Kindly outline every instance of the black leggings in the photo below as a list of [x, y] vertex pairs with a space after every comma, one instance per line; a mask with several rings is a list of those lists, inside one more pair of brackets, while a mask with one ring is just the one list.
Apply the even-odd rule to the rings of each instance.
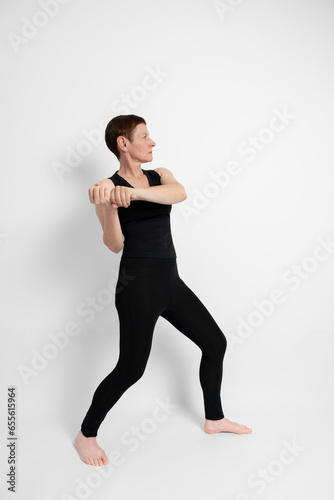
[[224, 418], [220, 395], [223, 371], [223, 363], [227, 342], [225, 336], [207, 309], [191, 289], [183, 282], [178, 273], [176, 258], [121, 258], [115, 296], [115, 304], [118, 312], [120, 325], [119, 358], [115, 368], [98, 386], [93, 396], [91, 404], [81, 426], [82, 433], [87, 437], [97, 436], [98, 428], [110, 410], [126, 390], [142, 377], [149, 357], [155, 325], [160, 315], [195, 343], [203, 351], [199, 371], [199, 376], [204, 399], [205, 418], [212, 420], [218, 420]]

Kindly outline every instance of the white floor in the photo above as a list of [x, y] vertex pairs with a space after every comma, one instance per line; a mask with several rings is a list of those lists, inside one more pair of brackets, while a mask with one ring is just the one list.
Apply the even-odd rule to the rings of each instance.
[[[52, 382], [59, 388], [58, 374], [60, 363], [50, 370], [48, 375], [34, 381], [26, 388], [18, 387], [17, 491], [14, 497], [19, 500], [59, 500], [115, 498], [121, 500], [135, 498], [150, 500], [206, 499], [211, 500], [256, 500], [262, 498], [269, 500], [313, 500], [317, 498], [332, 500], [334, 488], [333, 473], [333, 403], [330, 391], [332, 367], [327, 347], [331, 342], [329, 334], [311, 350], [300, 351], [299, 358], [293, 361], [294, 353], [290, 354], [273, 377], [269, 369], [270, 360], [263, 362], [266, 375], [251, 388], [260, 367], [247, 375], [248, 366], [237, 381], [232, 368], [240, 362], [240, 356], [226, 356], [223, 390], [225, 414], [227, 418], [243, 423], [253, 428], [252, 435], [238, 435], [228, 434], [208, 435], [203, 432], [203, 418], [201, 392], [198, 381], [193, 378], [192, 368], [197, 371], [197, 359], [190, 347], [191, 358], [184, 378], [180, 377], [182, 363], [175, 355], [173, 370], [167, 363], [158, 370], [160, 339], [154, 349], [144, 377], [127, 391], [106, 417], [99, 430], [98, 441], [109, 457], [110, 465], [99, 468], [86, 465], [81, 461], [73, 443], [93, 388], [99, 376], [90, 381], [85, 394], [73, 395], [77, 382], [75, 377], [66, 381], [66, 367], [65, 358], [61, 366], [65, 373], [60, 382], [65, 394], [56, 389], [52, 398]], [[8, 472], [5, 443], [3, 438], [1, 472]], [[1, 498], [14, 498], [6, 489], [3, 473], [1, 488]], [[245, 352], [252, 349], [250, 344], [244, 347]]]

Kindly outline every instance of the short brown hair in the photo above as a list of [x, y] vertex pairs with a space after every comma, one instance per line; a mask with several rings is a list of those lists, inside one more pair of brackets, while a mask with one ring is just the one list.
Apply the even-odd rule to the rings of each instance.
[[133, 132], [135, 128], [138, 124], [142, 123], [146, 125], [146, 121], [143, 118], [133, 114], [127, 115], [119, 115], [113, 118], [107, 125], [105, 132], [105, 141], [107, 146], [116, 156], [120, 160], [120, 154], [117, 143], [117, 139], [119, 136], [123, 136], [127, 138], [131, 143], [133, 139]]

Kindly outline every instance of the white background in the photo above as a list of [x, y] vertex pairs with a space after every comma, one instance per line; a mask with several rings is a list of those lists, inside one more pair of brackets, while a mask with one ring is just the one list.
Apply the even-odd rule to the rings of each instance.
[[[21, 1], [1, 3], [2, 48], [1, 181], [0, 253], [1, 257], [1, 383], [1, 497], [12, 498], [7, 490], [7, 387], [14, 385], [17, 391], [17, 499], [138, 498], [157, 500], [189, 498], [214, 500], [295, 499], [333, 498], [332, 368], [334, 241], [333, 216], [333, 27], [334, 3], [330, 0], [227, 0], [219, 3], [207, 0], [133, 1]], [[72, 444], [98, 384], [113, 369], [118, 357], [118, 321], [113, 292], [120, 257], [103, 245], [101, 227], [88, 198], [88, 187], [118, 170], [117, 160], [104, 143], [103, 123], [120, 113], [134, 113], [144, 117], [155, 143], [153, 162], [142, 168], [168, 167], [187, 190], [188, 200], [172, 206], [171, 221], [180, 275], [208, 308], [228, 338], [222, 392], [225, 417], [254, 428], [251, 435], [220, 434], [212, 437], [203, 433], [204, 411], [198, 376], [200, 350], [164, 319], [158, 319], [151, 355], [144, 377], [120, 399], [100, 427], [98, 441], [108, 455], [117, 448], [123, 460], [103, 477], [98, 469], [83, 463]], [[145, 427], [158, 402], [168, 399], [177, 407], [164, 422]], [[212, 186], [212, 173], [224, 172], [231, 161], [238, 162], [239, 170], [224, 187]], [[68, 322], [76, 322], [77, 332], [63, 349], [56, 347], [50, 336], [64, 331]], [[144, 437], [134, 452], [122, 440], [122, 433], [131, 432], [132, 426], [142, 426]], [[90, 323], [77, 310], [94, 297], [100, 308]], [[278, 132], [268, 129], [277, 111], [288, 116]], [[271, 300], [275, 288], [282, 300], [260, 313], [257, 304]], [[251, 160], [244, 147], [255, 136], [259, 144]], [[295, 455], [281, 451], [294, 441], [299, 447]], [[267, 477], [259, 480], [261, 469], [267, 469]], [[292, 457], [289, 464], [281, 461], [282, 456]], [[38, 352], [39, 369], [32, 363]], [[318, 253], [320, 241], [329, 243]], [[162, 76], [148, 77], [154, 71]]]

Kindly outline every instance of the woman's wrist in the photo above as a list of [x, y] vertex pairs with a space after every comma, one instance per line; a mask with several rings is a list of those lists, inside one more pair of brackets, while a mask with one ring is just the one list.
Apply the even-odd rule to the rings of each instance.
[[133, 188], [131, 192], [131, 200], [143, 200], [144, 198], [144, 196], [145, 188]]

